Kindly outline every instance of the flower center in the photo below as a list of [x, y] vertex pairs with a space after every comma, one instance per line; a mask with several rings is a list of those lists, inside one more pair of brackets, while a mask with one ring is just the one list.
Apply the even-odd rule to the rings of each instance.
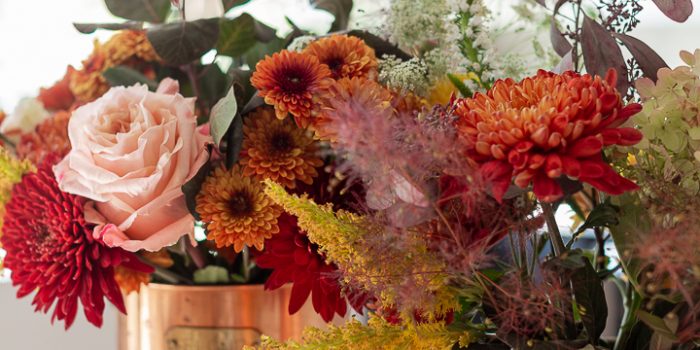
[[342, 72], [342, 68], [344, 64], [344, 61], [342, 57], [334, 57], [325, 62], [329, 67], [332, 73], [334, 78], [338, 79], [341, 76]]
[[273, 151], [281, 153], [285, 153], [291, 151], [294, 147], [294, 141], [289, 133], [280, 132], [273, 135], [270, 141]]
[[249, 193], [242, 191], [240, 191], [233, 194], [229, 202], [229, 210], [231, 214], [238, 217], [247, 215], [251, 213], [253, 208], [251, 199]]

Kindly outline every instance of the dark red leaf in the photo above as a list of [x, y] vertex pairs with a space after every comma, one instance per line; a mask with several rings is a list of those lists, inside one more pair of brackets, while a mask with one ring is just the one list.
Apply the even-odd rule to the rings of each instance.
[[581, 35], [581, 43], [585, 66], [588, 73], [598, 75], [602, 77], [606, 76], [608, 69], [613, 68], [617, 71], [618, 75], [617, 87], [621, 94], [626, 94], [629, 84], [627, 77], [627, 69], [622, 52], [617, 42], [613, 37], [603, 26], [596, 22], [585, 14]]
[[692, 13], [693, 11], [693, 6], [691, 0], [652, 0], [657, 6], [666, 16], [675, 21], [680, 22], [685, 22]]
[[637, 61], [641, 69], [645, 76], [655, 81], [657, 80], [657, 72], [660, 68], [669, 67], [664, 60], [649, 46], [640, 40], [631, 36], [618, 33], [614, 33], [615, 37], [622, 41]]
[[559, 29], [554, 18], [552, 18], [550, 32], [550, 38], [553, 48], [560, 57], [564, 56], [572, 50], [572, 46]]

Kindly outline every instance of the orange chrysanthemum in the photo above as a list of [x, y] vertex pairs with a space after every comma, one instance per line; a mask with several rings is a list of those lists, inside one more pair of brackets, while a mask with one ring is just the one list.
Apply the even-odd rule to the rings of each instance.
[[333, 120], [338, 118], [342, 119], [346, 113], [356, 113], [369, 114], [377, 116], [391, 116], [394, 112], [393, 104], [394, 96], [390, 91], [374, 81], [362, 78], [343, 78], [332, 84], [326, 92], [321, 97], [322, 104], [321, 111], [317, 117], [313, 119], [313, 126], [317, 138], [324, 140], [335, 140], [337, 136], [337, 130], [334, 131]]
[[328, 66], [321, 64], [316, 56], [295, 52], [283, 51], [274, 54], [257, 63], [256, 70], [251, 79], [252, 85], [258, 90], [258, 94], [263, 97], [266, 103], [274, 106], [277, 118], [282, 119], [286, 118], [289, 112], [300, 127], [306, 127], [315, 113], [314, 95], [326, 89], [332, 81]]
[[156, 62], [160, 60], [146, 36], [145, 32], [141, 31], [123, 30], [113, 36], [104, 44], [95, 41], [93, 52], [83, 63], [83, 68], [70, 73], [69, 87], [77, 102], [82, 103], [90, 102], [101, 96], [109, 89], [109, 84], [101, 74], [108, 68], [120, 65], [125, 65], [141, 71], [151, 71], [148, 67], [143, 66], [150, 62]]
[[279, 232], [278, 218], [282, 212], [281, 208], [265, 195], [262, 184], [253, 178], [243, 176], [237, 167], [230, 170], [219, 167], [206, 179], [196, 199], [197, 204], [196, 209], [202, 219], [207, 225], [208, 239], [215, 241], [218, 247], [233, 246], [235, 251], [239, 252], [246, 246], [255, 246], [259, 251], [263, 249], [264, 241]]
[[378, 64], [374, 49], [366, 45], [364, 41], [356, 37], [344, 35], [334, 35], [311, 42], [303, 52], [317, 57], [321, 63], [328, 66], [334, 79], [349, 78], [356, 77], [374, 79], [376, 78]]
[[602, 191], [611, 194], [619, 194], [638, 188], [635, 184], [617, 174], [611, 166], [602, 159], [602, 148], [611, 145], [634, 145], [642, 139], [641, 133], [633, 128], [619, 127], [642, 108], [638, 103], [623, 106], [620, 94], [615, 90], [616, 74], [612, 68], [605, 78], [568, 72], [557, 74], [541, 71], [535, 76], [517, 83], [510, 79], [499, 81], [485, 94], [478, 93], [472, 98], [459, 100], [456, 112], [458, 117], [457, 126], [466, 145], [468, 156], [481, 164], [483, 176], [493, 182], [493, 195], [500, 200], [513, 179], [516, 185], [524, 189], [532, 183], [535, 195], [541, 200], [550, 202], [562, 198], [563, 192], [557, 180], [564, 175], [585, 182]]
[[115, 268], [114, 273], [114, 277], [116, 281], [123, 293], [127, 295], [133, 292], [140, 292], [141, 285], [147, 285], [150, 280], [151, 274], [131, 269], [120, 265]]
[[260, 108], [247, 116], [244, 127], [243, 156], [241, 160], [244, 176], [255, 176], [259, 179], [270, 179], [290, 189], [296, 188], [296, 180], [300, 181], [308, 185], [312, 183], [314, 177], [318, 176], [316, 168], [322, 166], [323, 162], [317, 154], [317, 145], [307, 130], [299, 128], [289, 119], [280, 120], [275, 118], [274, 112], [267, 108]]
[[161, 60], [148, 40], [145, 31], [124, 30], [119, 32], [109, 39], [102, 47], [102, 52], [105, 58], [105, 67], [111, 67], [121, 65], [127, 65], [132, 66], [137, 65], [142, 62], [156, 62]]
[[71, 148], [70, 141], [68, 137], [68, 123], [70, 119], [71, 113], [67, 111], [59, 111], [49, 118], [45, 120], [36, 127], [34, 132], [22, 135], [21, 139], [16, 149], [17, 153], [21, 158], [26, 159], [37, 165], [41, 163], [45, 157], [52, 154], [62, 157], [68, 153]]

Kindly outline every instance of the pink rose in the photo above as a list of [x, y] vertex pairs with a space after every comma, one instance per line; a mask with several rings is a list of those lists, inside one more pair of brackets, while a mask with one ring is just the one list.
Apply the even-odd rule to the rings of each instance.
[[182, 236], [193, 232], [194, 219], [187, 210], [181, 186], [191, 179], [208, 159], [207, 144], [212, 142], [211, 136], [198, 132], [194, 112], [194, 99], [180, 96], [178, 82], [166, 78], [155, 93], [149, 92], [146, 86], [114, 87], [97, 100], [74, 111], [68, 126], [72, 150], [54, 169], [60, 188], [64, 191], [95, 200], [86, 206], [86, 217], [97, 225], [93, 234], [110, 246], [118, 246], [130, 251], [143, 249], [154, 251], [176, 242]]

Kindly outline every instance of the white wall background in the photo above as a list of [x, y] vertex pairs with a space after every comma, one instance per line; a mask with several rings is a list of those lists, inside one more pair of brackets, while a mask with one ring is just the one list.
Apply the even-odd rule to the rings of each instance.
[[[39, 87], [49, 85], [63, 75], [67, 64], [79, 66], [80, 62], [91, 50], [93, 37], [105, 38], [110, 34], [102, 32], [88, 37], [73, 30], [71, 22], [107, 22], [115, 20], [107, 12], [101, 0], [0, 0], [0, 109], [11, 112], [20, 97], [36, 95]], [[50, 316], [33, 313], [29, 298], [16, 301], [12, 287], [0, 280], [0, 350], [20, 350], [31, 349], [54, 350], [68, 349], [73, 350], [116, 350], [116, 313], [109, 307], [105, 314], [105, 324], [102, 330], [94, 329], [81, 318], [68, 333], [60, 325], [50, 326]], [[674, 23], [662, 16], [649, 0], [643, 0], [647, 8], [642, 14], [642, 23], [634, 34], [655, 48], [671, 67], [679, 64], [678, 51], [682, 49], [693, 50], [700, 46], [700, 0], [695, 3], [697, 10], [685, 25]], [[245, 9], [254, 16], [272, 25], [284, 24], [284, 15], [288, 15], [294, 22], [304, 28], [322, 30], [330, 25], [331, 18], [326, 14], [309, 9], [307, 0], [253, 0]], [[355, 0], [358, 8], [375, 8], [376, 4], [388, 0]]]

